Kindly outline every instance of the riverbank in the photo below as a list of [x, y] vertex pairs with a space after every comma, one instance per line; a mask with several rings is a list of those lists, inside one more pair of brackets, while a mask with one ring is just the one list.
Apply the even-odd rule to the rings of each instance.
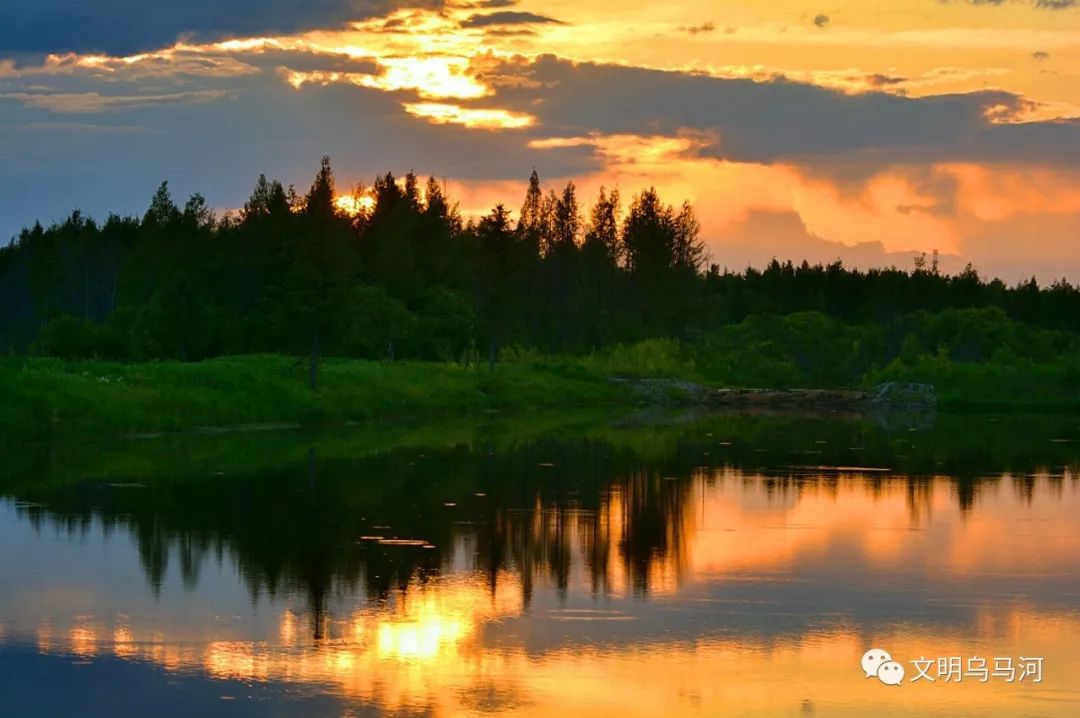
[[9, 439], [45, 440], [70, 437], [96, 437], [187, 431], [221, 427], [298, 426], [330, 426], [375, 419], [523, 410], [630, 405], [635, 400], [595, 371], [576, 364], [533, 365], [501, 363], [494, 372], [447, 363], [393, 362], [329, 359], [322, 364], [318, 389], [311, 391], [306, 382], [307, 365], [279, 354], [221, 358], [195, 363], [169, 362], [132, 363], [77, 362], [40, 358], [0, 359], [0, 435]]
[[[932, 410], [931, 394], [942, 410], [1074, 411], [1080, 404], [1052, 372], [978, 365], [920, 366], [868, 376], [860, 389], [730, 389], [740, 383], [702, 375], [690, 365], [659, 362], [626, 374], [624, 364], [594, 359], [519, 359], [498, 364], [493, 372], [485, 365], [468, 368], [448, 363], [398, 362], [328, 359], [323, 363], [318, 390], [308, 389], [305, 363], [278, 354], [221, 358], [194, 363], [171, 362], [125, 363], [64, 361], [44, 358], [0, 358], [0, 439], [16, 441], [111, 437], [233, 428], [341, 426], [352, 422], [404, 417], [433, 418], [500, 412], [630, 409], [643, 406], [697, 406], [736, 411], [759, 408], [825, 411]], [[919, 390], [917, 403], [879, 400], [875, 387], [888, 381], [896, 385], [930, 385]]]

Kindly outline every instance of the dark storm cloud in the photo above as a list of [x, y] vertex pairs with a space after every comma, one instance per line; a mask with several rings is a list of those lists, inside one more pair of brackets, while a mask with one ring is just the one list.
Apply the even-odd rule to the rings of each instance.
[[500, 11], [486, 14], [474, 14], [462, 22], [461, 26], [465, 28], [471, 28], [495, 26], [538, 24], [562, 24], [557, 20], [550, 17], [529, 12], [519, 11]]
[[342, 25], [346, 22], [383, 14], [397, 7], [441, 7], [441, 0], [245, 0], [185, 0], [181, 2], [150, 2], [142, 0], [18, 0], [5, 3], [0, 29], [0, 53], [99, 52], [114, 54], [127, 54], [168, 46], [182, 36], [190, 35], [200, 40], [214, 40], [227, 37], [283, 33]]
[[986, 118], [990, 109], [1003, 118], [1028, 108], [1025, 100], [1004, 90], [912, 98], [880, 92], [846, 94], [817, 86], [779, 79], [763, 82], [585, 63], [577, 64], [544, 55], [535, 62], [510, 63], [497, 71], [499, 75], [520, 77], [517, 87], [509, 82], [499, 96], [500, 105], [538, 115], [537, 134], [579, 136], [595, 132], [602, 134], [674, 134], [686, 128], [716, 139], [703, 151], [710, 156], [749, 162], [794, 161], [822, 166], [856, 160], [866, 165], [959, 160], [988, 161], [1035, 161], [1080, 167], [1080, 122], [1072, 121], [995, 124]]

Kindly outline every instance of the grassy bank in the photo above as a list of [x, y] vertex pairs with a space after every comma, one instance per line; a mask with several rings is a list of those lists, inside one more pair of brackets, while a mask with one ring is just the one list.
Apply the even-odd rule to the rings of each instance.
[[426, 416], [549, 408], [596, 407], [627, 402], [627, 397], [595, 370], [583, 365], [504, 363], [495, 372], [445, 363], [387, 362], [330, 359], [323, 363], [318, 390], [311, 391], [306, 384], [306, 366], [286, 356], [263, 355], [214, 359], [196, 363], [164, 362], [129, 364], [99, 362], [76, 362], [38, 358], [0, 359], [0, 436], [17, 439], [46, 439], [75, 436], [108, 436], [145, 432], [170, 432], [206, 427], [269, 424], [329, 425], [387, 417]]
[[959, 412], [1080, 412], [1080, 365], [1074, 362], [1041, 363], [1015, 359], [1008, 361], [977, 363], [952, 361], [946, 358], [923, 356], [912, 362], [895, 361], [884, 369], [870, 374], [864, 382], [868, 385], [889, 381], [929, 383], [936, 387], [939, 410]]
[[1074, 361], [1038, 362], [1014, 358], [981, 362], [960, 362], [941, 355], [921, 355], [867, 372], [853, 382], [818, 376], [820, 363], [812, 361], [810, 371], [779, 363], [775, 344], [701, 347], [665, 340], [651, 340], [579, 358], [552, 358], [512, 349], [492, 373], [486, 365], [467, 368], [451, 363], [329, 359], [323, 363], [318, 390], [308, 389], [305, 363], [279, 355], [226, 357], [194, 363], [171, 362], [119, 363], [32, 358], [0, 358], [0, 440], [45, 440], [68, 437], [104, 437], [246, 425], [331, 426], [372, 419], [410, 417], [432, 418], [482, 414], [489, 411], [521, 412], [542, 409], [565, 411], [631, 407], [642, 399], [608, 380], [613, 375], [630, 375], [684, 379], [715, 386], [802, 387], [872, 386], [883, 381], [925, 382], [936, 386], [940, 409], [962, 411], [1080, 411], [1080, 367]]

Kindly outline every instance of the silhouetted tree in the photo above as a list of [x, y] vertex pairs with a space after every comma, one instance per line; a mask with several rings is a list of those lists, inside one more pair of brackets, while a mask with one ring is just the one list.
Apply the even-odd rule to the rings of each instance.
[[[789, 375], [822, 382], [850, 382], [899, 358], [914, 368], [929, 357], [951, 361], [1051, 361], [1080, 351], [1080, 290], [1063, 280], [1045, 286], [1029, 279], [1014, 286], [983, 278], [970, 266], [954, 276], [940, 273], [937, 261], [921, 257], [910, 271], [894, 268], [857, 270], [836, 262], [820, 266], [777, 258], [766, 266], [737, 272], [708, 266], [693, 206], [669, 206], [652, 187], [635, 196], [623, 219], [618, 192], [602, 189], [583, 221], [577, 188], [569, 182], [558, 192], [544, 188], [534, 169], [516, 223], [502, 204], [478, 221], [464, 222], [456, 205], [435, 177], [380, 175], [369, 190], [359, 185], [353, 195], [363, 200], [349, 217], [338, 207], [331, 164], [325, 159], [304, 197], [261, 174], [238, 216], [215, 219], [207, 201], [197, 192], [178, 208], [165, 182], [156, 189], [142, 218], [111, 215], [101, 226], [78, 211], [48, 228], [34, 223], [0, 251], [0, 351], [33, 352], [76, 358], [195, 360], [228, 353], [293, 352], [308, 356], [309, 382], [316, 387], [321, 355], [440, 359], [468, 358], [475, 346], [485, 347], [493, 364], [503, 346], [515, 344], [561, 352], [578, 352], [651, 337], [680, 337], [703, 365], [732, 346], [754, 346], [755, 360], [712, 367], [711, 372], [776, 382]], [[1080, 387], [1080, 368], [1067, 373]]]

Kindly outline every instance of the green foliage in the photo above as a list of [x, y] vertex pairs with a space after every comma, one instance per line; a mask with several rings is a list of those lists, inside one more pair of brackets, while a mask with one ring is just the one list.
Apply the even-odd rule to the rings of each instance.
[[902, 363], [909, 366], [916, 364], [924, 352], [922, 343], [920, 341], [917, 334], [912, 333], [905, 338], [901, 348], [899, 358]]
[[[76, 211], [62, 223], [25, 229], [12, 246], [0, 249], [0, 351], [75, 359], [197, 361], [231, 355], [290, 354], [309, 361], [309, 380], [317, 379], [321, 357], [449, 361], [463, 366], [508, 362], [508, 373], [529, 366], [549, 372], [685, 377], [730, 386], [857, 386], [879, 377], [923, 377], [956, 384], [958, 397], [999, 380], [1010, 390], [987, 394], [1015, 400], [1076, 390], [1080, 349], [1080, 290], [1062, 281], [1041, 288], [1033, 279], [1009, 288], [998, 280], [985, 281], [971, 266], [953, 277], [940, 274], [935, 263], [921, 259], [912, 271], [773, 261], [766, 268], [733, 272], [703, 267], [704, 249], [693, 207], [668, 205], [653, 188], [636, 195], [624, 214], [618, 192], [604, 192], [586, 209], [573, 184], [546, 191], [534, 171], [516, 222], [502, 203], [478, 221], [465, 222], [438, 180], [385, 174], [360, 193], [374, 202], [349, 216], [339, 210], [330, 160], [325, 157], [304, 195], [261, 175], [237, 220], [216, 220], [198, 193], [179, 206], [163, 182], [142, 218], [109, 217], [101, 226]], [[336, 408], [314, 403], [296, 412], [313, 421], [342, 416]], [[1025, 392], [1024, 376], [1043, 389]], [[504, 374], [482, 380], [498, 388]]]
[[994, 361], [980, 362], [957, 361], [942, 353], [933, 356], [921, 355], [911, 363], [897, 360], [880, 370], [870, 374], [865, 381], [867, 386], [886, 381], [930, 383], [936, 387], [940, 408], [956, 410], [1015, 409], [1076, 411], [1080, 406], [1077, 391], [1080, 387], [1080, 355], [1074, 354], [1056, 361], [1039, 363], [1015, 355], [1006, 349], [1007, 356], [997, 355]]
[[501, 409], [518, 410], [614, 404], [627, 401], [605, 377], [583, 366], [503, 364], [493, 373], [477, 366], [470, 369], [451, 363], [326, 359], [317, 391], [307, 390], [304, 363], [278, 355], [228, 357], [198, 362], [115, 363], [95, 361], [67, 361], [49, 358], [0, 358], [0, 439], [43, 439], [66, 436], [106, 436], [131, 433], [184, 431], [195, 428], [261, 424], [323, 425], [385, 417], [434, 416]]
[[338, 348], [343, 356], [367, 358], [393, 358], [394, 345], [414, 332], [418, 321], [399, 300], [392, 299], [381, 287], [355, 286], [341, 309], [342, 334]]
[[43, 330], [40, 339], [40, 351], [48, 355], [68, 359], [91, 359], [121, 354], [127, 346], [126, 338], [111, 325], [101, 325], [76, 319], [65, 315], [49, 321]]
[[669, 339], [652, 339], [632, 344], [619, 344], [611, 348], [595, 352], [585, 360], [585, 365], [593, 367], [605, 374], [615, 376], [666, 377], [694, 378], [697, 374], [693, 358], [689, 357], [679, 342]]
[[[377, 178], [371, 191], [355, 190], [374, 200], [349, 217], [341, 212], [330, 161], [325, 157], [304, 196], [260, 175], [238, 218], [215, 219], [204, 196], [196, 193], [179, 206], [163, 181], [140, 219], [112, 217], [101, 227], [76, 212], [62, 224], [25, 230], [0, 260], [0, 298], [10, 310], [0, 316], [0, 345], [55, 354], [194, 361], [225, 354], [270, 351], [310, 355], [314, 364], [323, 352], [363, 357], [384, 356], [391, 341], [399, 358], [461, 358], [471, 346], [497, 360], [500, 347], [516, 342], [559, 352], [587, 353], [595, 347], [661, 335], [677, 335], [686, 325], [701, 255], [697, 223], [688, 204], [677, 212], [652, 190], [635, 203], [631, 219], [621, 223], [618, 193], [602, 193], [586, 224], [575, 186], [545, 193], [535, 172], [517, 224], [502, 204], [478, 222], [464, 225], [456, 206], [433, 177], [421, 191], [420, 179], [410, 172], [401, 182], [388, 173]], [[115, 315], [124, 315], [125, 340], [83, 348], [71, 345], [74, 329], [60, 324], [46, 342], [40, 335], [49, 322], [66, 315], [102, 327]]]
[[477, 319], [472, 307], [461, 293], [443, 288], [435, 288], [425, 293], [418, 302], [415, 327], [402, 345], [405, 352], [426, 360], [449, 361], [460, 359], [469, 347], [476, 331]]
[[763, 386], [845, 385], [857, 380], [872, 359], [873, 350], [879, 343], [876, 328], [848, 326], [819, 312], [804, 312], [784, 316], [766, 315], [749, 317], [738, 324], [726, 326], [714, 334], [705, 336], [697, 350], [698, 367], [705, 378], [728, 384]]

